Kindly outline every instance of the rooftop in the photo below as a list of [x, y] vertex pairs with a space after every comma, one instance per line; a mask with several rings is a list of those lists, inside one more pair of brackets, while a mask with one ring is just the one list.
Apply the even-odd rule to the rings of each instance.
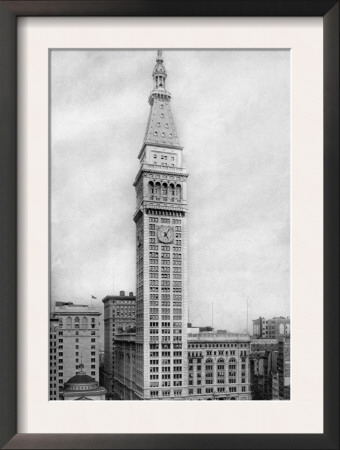
[[195, 333], [188, 333], [188, 342], [207, 341], [240, 341], [249, 342], [251, 337], [247, 334], [237, 333], [228, 332], [223, 330], [218, 330], [218, 332], [208, 332], [210, 331]]

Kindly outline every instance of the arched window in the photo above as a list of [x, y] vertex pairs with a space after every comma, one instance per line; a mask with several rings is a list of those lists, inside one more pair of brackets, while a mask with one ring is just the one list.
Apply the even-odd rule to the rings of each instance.
[[182, 190], [180, 185], [176, 185], [176, 198], [179, 202], [182, 198], [182, 192], [181, 192]]
[[175, 199], [175, 188], [174, 184], [170, 184], [169, 187], [169, 193], [172, 201], [176, 200]]
[[79, 317], [76, 317], [75, 320], [75, 328], [79, 328], [79, 325], [80, 321]]
[[66, 328], [70, 329], [71, 327], [72, 329], [72, 319], [71, 317], [67, 317], [66, 322]]
[[59, 328], [63, 328], [63, 319], [61, 318], [59, 318]]
[[148, 194], [151, 198], [153, 196], [154, 192], [154, 185], [152, 181], [151, 180], [148, 184]]
[[87, 317], [83, 317], [82, 320], [82, 328], [85, 329], [88, 327], [88, 321]]
[[231, 384], [235, 384], [237, 380], [237, 366], [236, 364], [237, 362], [235, 358], [231, 358], [229, 359], [228, 374], [228, 383]]
[[290, 324], [286, 324], [286, 334], [290, 334]]
[[159, 182], [158, 181], [155, 185], [155, 189], [154, 192], [156, 197], [160, 197], [161, 190], [161, 186]]
[[168, 193], [168, 187], [166, 183], [163, 183], [162, 186], [162, 195], [163, 197], [167, 197]]
[[225, 362], [224, 358], [218, 358], [217, 363], [217, 369], [220, 371], [225, 369]]
[[224, 385], [225, 383], [225, 362], [224, 358], [218, 358], [217, 363], [217, 383], [221, 385]]

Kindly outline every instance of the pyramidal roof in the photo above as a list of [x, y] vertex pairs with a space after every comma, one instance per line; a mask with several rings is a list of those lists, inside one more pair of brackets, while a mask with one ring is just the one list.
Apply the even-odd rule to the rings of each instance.
[[171, 94], [165, 88], [165, 82], [167, 75], [165, 68], [163, 64], [162, 52], [158, 50], [156, 64], [152, 75], [155, 83], [154, 88], [151, 92], [149, 98], [149, 102], [151, 106], [150, 112], [144, 139], [144, 144], [147, 144], [181, 148], [175, 126], [170, 107]]
[[170, 103], [166, 100], [154, 99], [150, 112], [149, 118], [146, 130], [144, 141], [145, 144], [159, 144], [174, 147], [180, 147], [179, 141], [175, 126], [170, 107]]

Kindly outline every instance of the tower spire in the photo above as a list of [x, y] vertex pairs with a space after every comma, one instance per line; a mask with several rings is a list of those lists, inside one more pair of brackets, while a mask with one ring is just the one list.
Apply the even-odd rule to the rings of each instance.
[[154, 82], [154, 87], [149, 96], [149, 103], [151, 106], [149, 118], [145, 133], [143, 146], [141, 151], [143, 150], [145, 145], [157, 145], [175, 148], [182, 149], [179, 142], [174, 122], [170, 108], [171, 93], [167, 91], [165, 86], [167, 75], [163, 62], [164, 59], [162, 50], [157, 50], [156, 63], [152, 75]]
[[154, 88], [150, 94], [149, 102], [151, 106], [156, 98], [164, 100], [170, 100], [171, 96], [170, 92], [166, 91], [165, 86], [166, 82], [167, 74], [165, 67], [163, 63], [163, 54], [162, 50], [157, 50], [156, 64], [153, 71], [152, 75], [154, 82]]

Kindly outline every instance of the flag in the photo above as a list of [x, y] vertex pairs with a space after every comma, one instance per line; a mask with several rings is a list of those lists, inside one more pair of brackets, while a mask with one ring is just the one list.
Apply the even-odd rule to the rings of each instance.
[[91, 295], [92, 300], [93, 299], [97, 299], [95, 296]]

